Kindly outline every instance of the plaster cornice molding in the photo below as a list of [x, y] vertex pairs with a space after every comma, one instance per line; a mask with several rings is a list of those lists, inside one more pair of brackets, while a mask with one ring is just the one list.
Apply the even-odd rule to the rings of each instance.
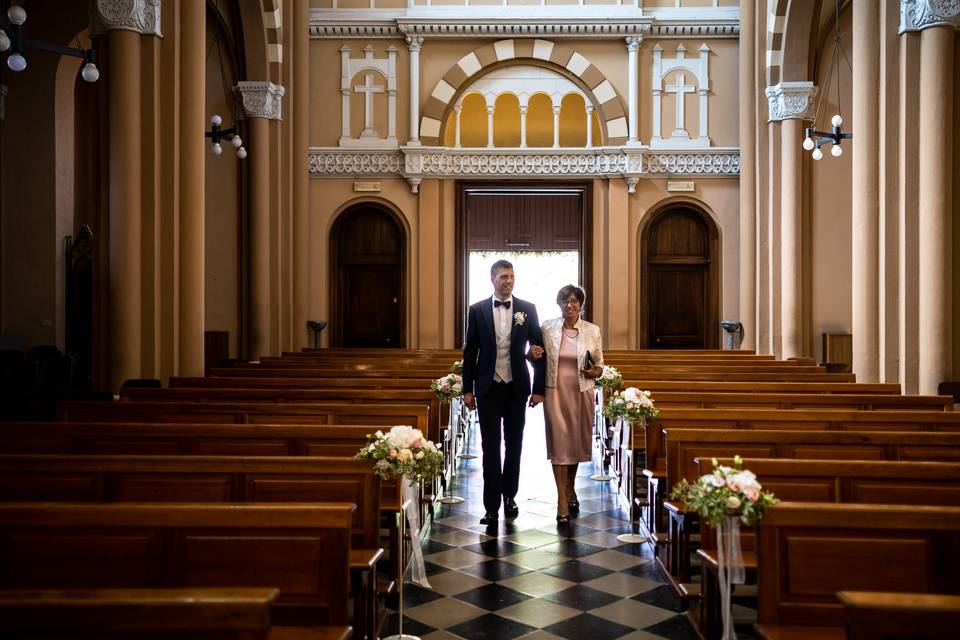
[[900, 0], [900, 21], [899, 34], [911, 31], [921, 31], [927, 28], [945, 26], [960, 30], [960, 0]]
[[282, 119], [281, 109], [283, 96], [285, 92], [284, 87], [268, 81], [240, 81], [234, 89], [240, 96], [244, 114], [248, 118], [264, 118], [278, 120]]
[[813, 98], [816, 94], [817, 90], [816, 86], [810, 81], [789, 82], [785, 81], [773, 86], [767, 87], [765, 93], [768, 99], [769, 112], [768, 121], [780, 121], [788, 119], [812, 119]]
[[528, 37], [553, 38], [609, 39], [630, 37], [697, 38], [735, 38], [739, 36], [739, 10], [735, 8], [712, 8], [678, 11], [661, 9], [647, 11], [630, 6], [597, 7], [579, 6], [531, 7], [511, 6], [509, 17], [504, 17], [502, 6], [418, 7], [407, 9], [311, 9], [310, 38], [402, 38], [409, 36], [436, 38], [488, 37], [493, 38]]
[[161, 29], [161, 0], [96, 0], [91, 6], [92, 35], [100, 35], [111, 30], [129, 30], [145, 35], [162, 36]]
[[737, 176], [740, 168], [740, 154], [737, 148], [711, 149], [707, 151], [679, 150], [653, 150], [642, 147], [612, 147], [577, 150], [570, 149], [559, 152], [553, 149], [452, 149], [440, 147], [402, 147], [397, 151], [373, 150], [351, 150], [311, 147], [308, 156], [309, 176], [317, 178], [368, 177], [403, 177], [413, 188], [426, 178], [597, 178], [626, 178], [635, 184], [643, 177], [683, 176], [716, 177]]

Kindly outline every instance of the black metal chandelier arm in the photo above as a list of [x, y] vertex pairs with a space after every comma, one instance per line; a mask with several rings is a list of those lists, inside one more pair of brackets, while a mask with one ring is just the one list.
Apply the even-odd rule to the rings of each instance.
[[41, 41], [24, 38], [22, 40], [24, 47], [47, 51], [86, 59], [90, 61], [94, 53], [94, 49], [83, 49], [58, 45]]

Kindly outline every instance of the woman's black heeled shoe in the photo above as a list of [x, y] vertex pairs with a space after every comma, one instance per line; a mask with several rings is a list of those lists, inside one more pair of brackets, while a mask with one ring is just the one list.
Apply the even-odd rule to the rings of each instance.
[[575, 515], [579, 514], [580, 508], [580, 504], [578, 500], [569, 500], [568, 503], [568, 509], [571, 514]]
[[567, 525], [570, 523], [570, 519], [569, 515], [561, 514], [557, 514], [556, 519], [558, 525]]

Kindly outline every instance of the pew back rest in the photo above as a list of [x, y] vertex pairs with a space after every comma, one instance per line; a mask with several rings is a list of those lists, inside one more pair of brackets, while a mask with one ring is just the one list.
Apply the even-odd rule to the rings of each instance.
[[296, 458], [220, 456], [121, 456], [0, 455], [0, 502], [63, 501], [67, 502], [258, 503], [290, 502], [311, 503], [354, 503], [357, 507], [352, 513], [353, 547], [372, 549], [379, 547], [380, 503], [380, 480], [373, 472], [372, 462], [368, 460], [328, 457], [300, 457]]
[[960, 591], [956, 577], [960, 571], [960, 508], [905, 505], [832, 504], [785, 502], [770, 508], [758, 528], [758, 623], [777, 625], [842, 625], [844, 618], [842, 606], [835, 593], [844, 590], [891, 591], [956, 594]]
[[0, 587], [5, 588], [141, 588], [242, 586], [279, 588], [274, 623], [346, 625], [349, 580], [350, 520], [354, 504], [307, 505], [299, 504], [254, 505], [175, 504], [74, 504], [56, 503], [16, 504], [0, 503]]

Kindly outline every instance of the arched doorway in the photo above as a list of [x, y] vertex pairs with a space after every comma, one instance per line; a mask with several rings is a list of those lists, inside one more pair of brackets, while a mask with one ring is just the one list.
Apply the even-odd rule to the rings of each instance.
[[692, 349], [715, 348], [719, 346], [718, 288], [719, 284], [719, 237], [716, 227], [708, 215], [689, 203], [677, 203], [655, 213], [642, 232], [641, 241], [641, 348], [660, 349]]
[[400, 348], [404, 347], [405, 289], [405, 234], [399, 220], [389, 211], [374, 203], [363, 203], [352, 207], [339, 216], [331, 231], [331, 346], [354, 347], [393, 347]]

